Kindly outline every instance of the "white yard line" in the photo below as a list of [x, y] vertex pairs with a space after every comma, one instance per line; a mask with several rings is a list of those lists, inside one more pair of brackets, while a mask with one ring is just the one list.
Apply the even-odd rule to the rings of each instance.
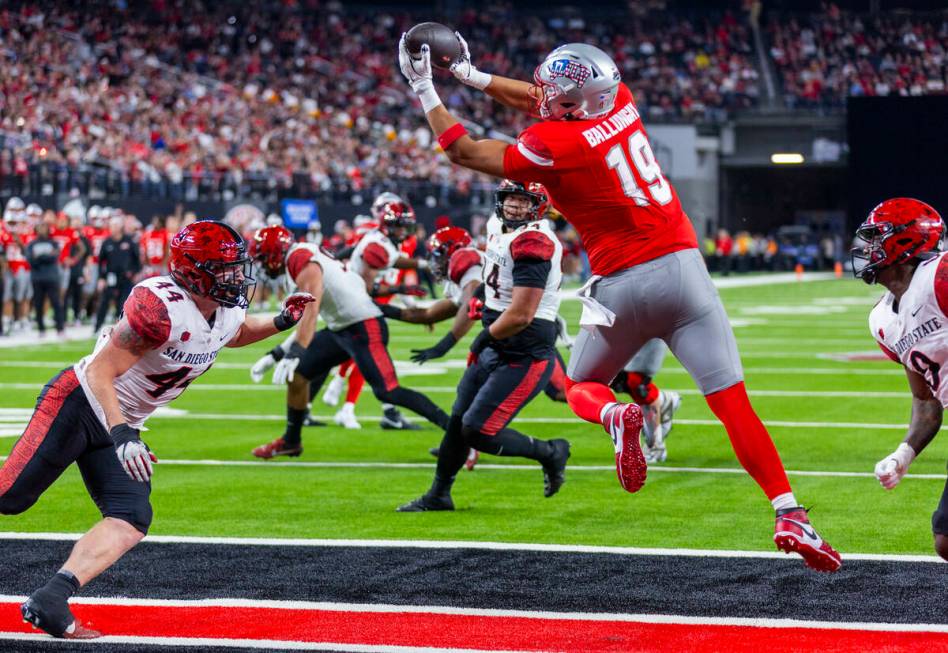
[[[719, 558], [786, 559], [786, 554], [778, 551], [765, 551], [631, 547], [595, 545], [498, 542], [490, 541], [436, 540], [268, 538], [216, 537], [175, 535], [148, 535], [145, 541], [164, 544], [201, 544], [239, 546], [318, 547], [396, 548], [439, 549], [463, 549], [568, 553], [603, 554], [626, 556], [653, 556]], [[848, 560], [914, 562], [945, 564], [937, 555], [847, 553], [844, 557]], [[0, 540], [35, 541], [74, 541], [82, 537], [81, 533], [23, 532], [0, 532]]]

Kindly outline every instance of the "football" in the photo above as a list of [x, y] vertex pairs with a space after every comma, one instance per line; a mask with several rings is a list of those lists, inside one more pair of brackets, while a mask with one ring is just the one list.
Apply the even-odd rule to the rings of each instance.
[[461, 56], [461, 45], [454, 31], [442, 24], [434, 22], [425, 22], [414, 26], [407, 33], [406, 39], [409, 55], [419, 55], [423, 44], [427, 43], [430, 49], [431, 61], [432, 65], [445, 69], [450, 67]]

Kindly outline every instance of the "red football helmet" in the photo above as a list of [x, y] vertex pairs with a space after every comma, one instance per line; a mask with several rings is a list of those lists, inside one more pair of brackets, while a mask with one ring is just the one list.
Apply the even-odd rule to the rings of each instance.
[[195, 294], [212, 299], [222, 306], [246, 308], [249, 304], [248, 290], [256, 283], [251, 275], [251, 260], [247, 257], [245, 242], [234, 229], [225, 223], [212, 220], [203, 220], [192, 223], [177, 233], [171, 240], [169, 268], [172, 276], [178, 284]]
[[257, 230], [251, 238], [249, 248], [249, 255], [252, 260], [258, 263], [270, 278], [276, 278], [285, 272], [285, 266], [286, 256], [295, 241], [291, 232], [283, 226], [267, 226]]
[[930, 205], [912, 198], [894, 198], [885, 201], [876, 206], [856, 232], [856, 246], [852, 248], [851, 255], [854, 275], [869, 284], [875, 284], [879, 271], [907, 261], [924, 253], [940, 250], [941, 241], [944, 231], [944, 224], [939, 214]]
[[458, 250], [470, 246], [472, 242], [472, 238], [468, 231], [460, 227], [448, 226], [437, 230], [430, 236], [427, 242], [427, 247], [432, 270], [438, 279], [446, 277], [451, 256]]
[[[507, 229], [515, 229], [526, 223], [535, 221], [544, 217], [550, 205], [548, 193], [542, 184], [534, 182], [526, 184], [508, 179], [504, 179], [500, 184], [495, 192], [495, 206], [497, 215]], [[503, 204], [506, 198], [515, 195], [524, 196], [531, 200], [532, 206], [524, 216], [514, 217], [507, 217]]]
[[398, 244], [416, 230], [416, 221], [415, 214], [411, 206], [405, 201], [389, 202], [382, 207], [379, 223], [380, 230], [387, 235], [392, 242]]
[[372, 216], [377, 222], [381, 221], [383, 211], [386, 206], [393, 203], [404, 203], [404, 200], [400, 196], [393, 192], [385, 191], [378, 195], [374, 200], [370, 208], [370, 212]]

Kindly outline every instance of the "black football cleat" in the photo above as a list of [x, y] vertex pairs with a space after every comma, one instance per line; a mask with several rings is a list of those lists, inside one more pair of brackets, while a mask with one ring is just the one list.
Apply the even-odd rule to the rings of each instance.
[[544, 497], [548, 498], [556, 494], [565, 482], [565, 472], [567, 461], [570, 456], [570, 443], [564, 439], [555, 439], [550, 441], [550, 444], [553, 449], [553, 453], [550, 459], [543, 464], [544, 484]]
[[426, 494], [408, 503], [399, 506], [396, 510], [398, 512], [415, 512], [438, 511], [454, 511], [454, 505], [450, 496], [442, 497], [430, 496]]
[[422, 427], [406, 419], [396, 408], [392, 407], [384, 410], [380, 423], [381, 428], [385, 430], [421, 430]]
[[34, 627], [47, 633], [56, 638], [71, 639], [93, 639], [101, 637], [101, 633], [83, 626], [72, 614], [66, 601], [45, 595], [42, 589], [33, 593], [20, 607], [23, 619]]

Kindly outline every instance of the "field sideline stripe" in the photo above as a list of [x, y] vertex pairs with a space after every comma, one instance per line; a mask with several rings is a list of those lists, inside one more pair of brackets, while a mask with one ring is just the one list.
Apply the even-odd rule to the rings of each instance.
[[[764, 423], [770, 427], [813, 429], [854, 429], [877, 430], [907, 430], [908, 424], [847, 422], [805, 422], [765, 419]], [[285, 421], [286, 417], [281, 415], [233, 414], [223, 413], [194, 413], [183, 411], [179, 414], [155, 414], [149, 419], [204, 419], [220, 421]], [[515, 419], [519, 423], [552, 424], [570, 424], [579, 425], [584, 423], [576, 417], [519, 417]], [[720, 422], [714, 419], [676, 419], [674, 424], [696, 426], [720, 426]], [[380, 420], [382, 415], [358, 415], [362, 420]], [[312, 415], [316, 420], [332, 421], [334, 415]]]
[[[281, 610], [303, 610], [360, 613], [456, 615], [463, 616], [515, 618], [582, 622], [597, 621], [719, 626], [735, 626], [765, 628], [795, 628], [861, 630], [892, 632], [937, 632], [948, 633], [948, 624], [825, 621], [778, 618], [714, 617], [663, 614], [561, 612], [417, 605], [265, 600], [235, 598], [186, 600], [97, 597], [73, 597], [70, 603], [78, 605], [107, 605], [138, 607], [196, 608], [212, 607], [235, 608], [257, 608]], [[0, 603], [21, 603], [26, 596], [0, 595]]]
[[[486, 541], [440, 540], [353, 539], [220, 537], [175, 535], [153, 535], [149, 534], [144, 541], [162, 544], [198, 544], [207, 545], [321, 547], [453, 549], [601, 554], [629, 556], [705, 557], [718, 558], [778, 559], [787, 560], [787, 555], [778, 551], [760, 551], [713, 549], [687, 549], [593, 545], [501, 542]], [[945, 564], [941, 558], [933, 555], [900, 554], [844, 553], [843, 560], [934, 563]], [[75, 541], [82, 537], [80, 533], [26, 532], [0, 531], [0, 540], [33, 541]]]
[[[204, 649], [213, 648], [233, 648], [272, 651], [326, 651], [348, 653], [537, 653], [533, 651], [515, 651], [511, 650], [427, 647], [320, 642], [306, 642], [287, 640], [211, 638], [203, 637], [174, 637], [122, 636], [106, 635], [94, 640], [69, 640], [74, 643], [88, 645], [91, 650], [97, 650], [94, 646], [110, 644], [147, 645], [174, 647], [190, 647]], [[47, 634], [0, 632], [0, 640], [31, 641], [50, 643], [55, 642]]]
[[[210, 466], [233, 467], [280, 468], [354, 469], [433, 469], [437, 463], [366, 461], [278, 461], [197, 459], [160, 459], [160, 465], [177, 466]], [[649, 465], [649, 472], [680, 473], [698, 473], [743, 475], [747, 472], [741, 468], [686, 467], [658, 465]], [[873, 472], [834, 471], [828, 470], [786, 470], [787, 474], [792, 476], [838, 478], [876, 478]], [[520, 464], [502, 464], [480, 463], [476, 469], [483, 470], [510, 471], [524, 471], [533, 472], [537, 470], [536, 465]], [[579, 472], [611, 472], [615, 470], [614, 465], [569, 465], [568, 470]], [[908, 473], [903, 478], [919, 480], [930, 480], [945, 481], [945, 474], [923, 474]], [[7, 456], [0, 456], [0, 461], [5, 460]]]

